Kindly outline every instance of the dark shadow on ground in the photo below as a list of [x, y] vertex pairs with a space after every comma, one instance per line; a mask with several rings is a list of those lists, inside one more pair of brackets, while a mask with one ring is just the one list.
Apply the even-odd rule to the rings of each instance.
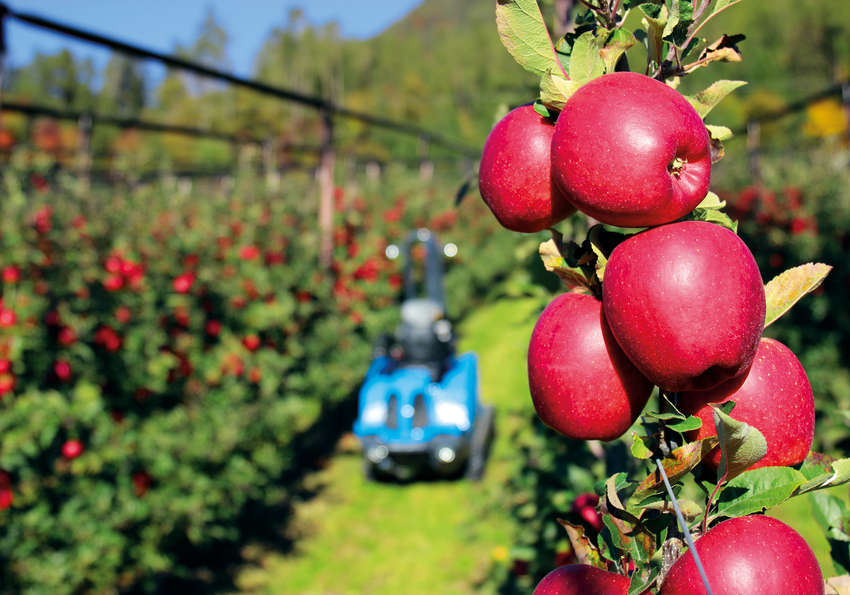
[[181, 575], [163, 575], [137, 585], [127, 593], [151, 593], [210, 594], [236, 591], [235, 579], [237, 571], [246, 561], [241, 553], [246, 544], [256, 544], [286, 554], [294, 551], [295, 541], [287, 535], [286, 528], [293, 518], [294, 504], [310, 500], [318, 494], [321, 488], [313, 490], [304, 489], [303, 479], [309, 474], [322, 468], [333, 453], [340, 438], [353, 427], [358, 403], [355, 391], [348, 398], [325, 409], [316, 423], [293, 441], [294, 463], [279, 479], [278, 486], [284, 487], [288, 495], [285, 501], [275, 506], [254, 502], [245, 507], [236, 524], [238, 538], [232, 541], [219, 541], [205, 547], [199, 547], [184, 538], [167, 545], [164, 550], [176, 559], [185, 570]]

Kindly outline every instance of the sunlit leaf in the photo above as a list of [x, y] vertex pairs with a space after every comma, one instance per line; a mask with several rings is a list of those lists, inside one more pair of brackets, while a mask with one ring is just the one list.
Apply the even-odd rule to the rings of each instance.
[[497, 0], [496, 13], [497, 29], [503, 45], [515, 60], [525, 69], [541, 76], [554, 69], [563, 72], [538, 4], [535, 0]]
[[802, 494], [821, 489], [832, 487], [850, 482], [850, 459], [844, 458], [830, 462], [826, 467], [823, 472], [811, 477], [804, 473], [808, 480], [798, 488], [796, 494]]
[[562, 111], [567, 101], [572, 95], [581, 85], [581, 83], [568, 79], [559, 71], [550, 70], [541, 78], [540, 87], [540, 100], [546, 107], [556, 111]]
[[652, 451], [646, 447], [641, 437], [636, 432], [632, 432], [633, 440], [631, 447], [631, 452], [634, 457], [640, 459], [649, 459], [652, 455]]
[[731, 480], [762, 459], [767, 454], [767, 444], [764, 435], [756, 428], [746, 423], [733, 418], [718, 407], [712, 403], [713, 415], [722, 454], [718, 471], [718, 481]]
[[723, 98], [736, 89], [746, 84], [746, 81], [726, 80], [718, 80], [705, 89], [692, 96], [684, 96], [703, 119]]
[[585, 83], [604, 74], [605, 66], [600, 52], [602, 45], [601, 41], [593, 32], [589, 31], [579, 36], [574, 43], [570, 57], [569, 70], [570, 79], [580, 84]]
[[608, 37], [600, 52], [605, 68], [606, 72], [610, 73], [615, 71], [617, 63], [622, 55], [638, 42], [631, 32], [624, 29], [615, 29]]
[[710, 136], [713, 140], [722, 141], [728, 140], [733, 137], [733, 133], [731, 129], [727, 127], [723, 126], [713, 125], [705, 125], [708, 131]]
[[765, 295], [767, 304], [765, 322], [766, 328], [786, 312], [804, 296], [819, 287], [833, 267], [820, 263], [808, 263], [787, 270], [772, 279], [765, 287]]
[[724, 487], [717, 500], [717, 516], [735, 517], [763, 511], [773, 506], [780, 504], [790, 498], [798, 487], [805, 482], [805, 478], [801, 472], [790, 467], [769, 466], [746, 471], [729, 481]]

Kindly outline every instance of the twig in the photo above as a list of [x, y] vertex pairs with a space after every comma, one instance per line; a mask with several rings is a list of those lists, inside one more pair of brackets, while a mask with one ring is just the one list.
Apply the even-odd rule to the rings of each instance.
[[[701, 29], [709, 22], [715, 17], [729, 8], [741, 2], [741, 0], [734, 0], [719, 10], [714, 12], [710, 15], [695, 28], [693, 32], [690, 33], [688, 37], [683, 44], [682, 47], [686, 48]], [[708, 3], [706, 1], [706, 6]]]
[[614, 0], [611, 10], [610, 15], [610, 19], [612, 23], [616, 23], [616, 19], [620, 6], [621, 0]]
[[696, 549], [695, 544], [689, 530], [667, 476], [660, 459], [656, 458], [655, 462], [662, 477], [663, 482], [673, 505], [674, 509], [680, 528], [683, 533], [689, 548], [693, 555], [694, 560], [703, 582], [706, 588], [707, 595], [713, 595], [706, 573]]
[[584, 5], [591, 10], [596, 11], [602, 10], [601, 9], [601, 7], [593, 3], [588, 0], [578, 0], [579, 2], [580, 3]]
[[704, 516], [701, 526], [701, 533], [704, 534], [707, 529], [708, 516], [714, 500], [717, 494], [721, 484], [725, 479], [725, 473], [723, 478], [721, 478], [721, 481], [718, 481], [713, 490], [707, 501], [705, 509]]

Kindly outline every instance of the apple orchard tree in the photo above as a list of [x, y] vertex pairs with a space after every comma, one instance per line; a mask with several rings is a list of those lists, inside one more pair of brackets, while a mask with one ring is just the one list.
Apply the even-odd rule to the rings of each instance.
[[[824, 579], [810, 546], [790, 527], [761, 513], [787, 499], [850, 481], [850, 459], [833, 459], [811, 452], [814, 432], [814, 395], [797, 356], [778, 341], [762, 337], [763, 330], [823, 281], [831, 266], [802, 263], [764, 284], [755, 260], [717, 196], [710, 191], [712, 165], [723, 156], [722, 142], [731, 136], [729, 128], [704, 124], [704, 118], [721, 99], [742, 85], [743, 81], [719, 80], [691, 97], [677, 91], [682, 76], [718, 61], [740, 61], [739, 35], [710, 40], [699, 37], [706, 23], [741, 0], [585, 0], [574, 30], [553, 42], [535, 0], [497, 0], [496, 17], [502, 43], [521, 66], [541, 77], [538, 100], [512, 110], [495, 125], [483, 148], [479, 176], [480, 195], [505, 229], [527, 233], [550, 229], [553, 237], [539, 246], [544, 266], [562, 279], [566, 289], [544, 309], [535, 326], [528, 351], [529, 386], [536, 411], [543, 423], [570, 439], [610, 441], [631, 433], [631, 451], [641, 475], [619, 472], [598, 484], [598, 504], [585, 506], [595, 528], [562, 521], [578, 561], [552, 570], [538, 585], [534, 593], [792, 594], [825, 593]], [[819, 500], [834, 540], [850, 542], [850, 519], [841, 502], [831, 496]], [[577, 210], [587, 216], [586, 238], [565, 238], [553, 227]], [[646, 55], [635, 73], [628, 58]]]

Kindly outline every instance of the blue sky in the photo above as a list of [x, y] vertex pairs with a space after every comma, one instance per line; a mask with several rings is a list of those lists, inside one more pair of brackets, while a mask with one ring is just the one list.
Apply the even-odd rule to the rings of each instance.
[[[308, 21], [317, 25], [337, 20], [345, 37], [363, 38], [375, 35], [406, 14], [423, 0], [6, 0], [13, 10], [32, 13], [159, 51], [170, 52], [177, 43], [188, 45], [196, 36], [209, 7], [229, 34], [228, 52], [232, 72], [243, 75], [251, 75], [254, 58], [272, 28], [284, 24], [289, 10], [295, 7], [302, 8]], [[28, 62], [36, 51], [53, 53], [66, 46], [79, 56], [91, 56], [98, 66], [103, 66], [110, 55], [106, 50], [25, 25], [11, 20], [6, 26], [8, 58], [13, 66]]]

